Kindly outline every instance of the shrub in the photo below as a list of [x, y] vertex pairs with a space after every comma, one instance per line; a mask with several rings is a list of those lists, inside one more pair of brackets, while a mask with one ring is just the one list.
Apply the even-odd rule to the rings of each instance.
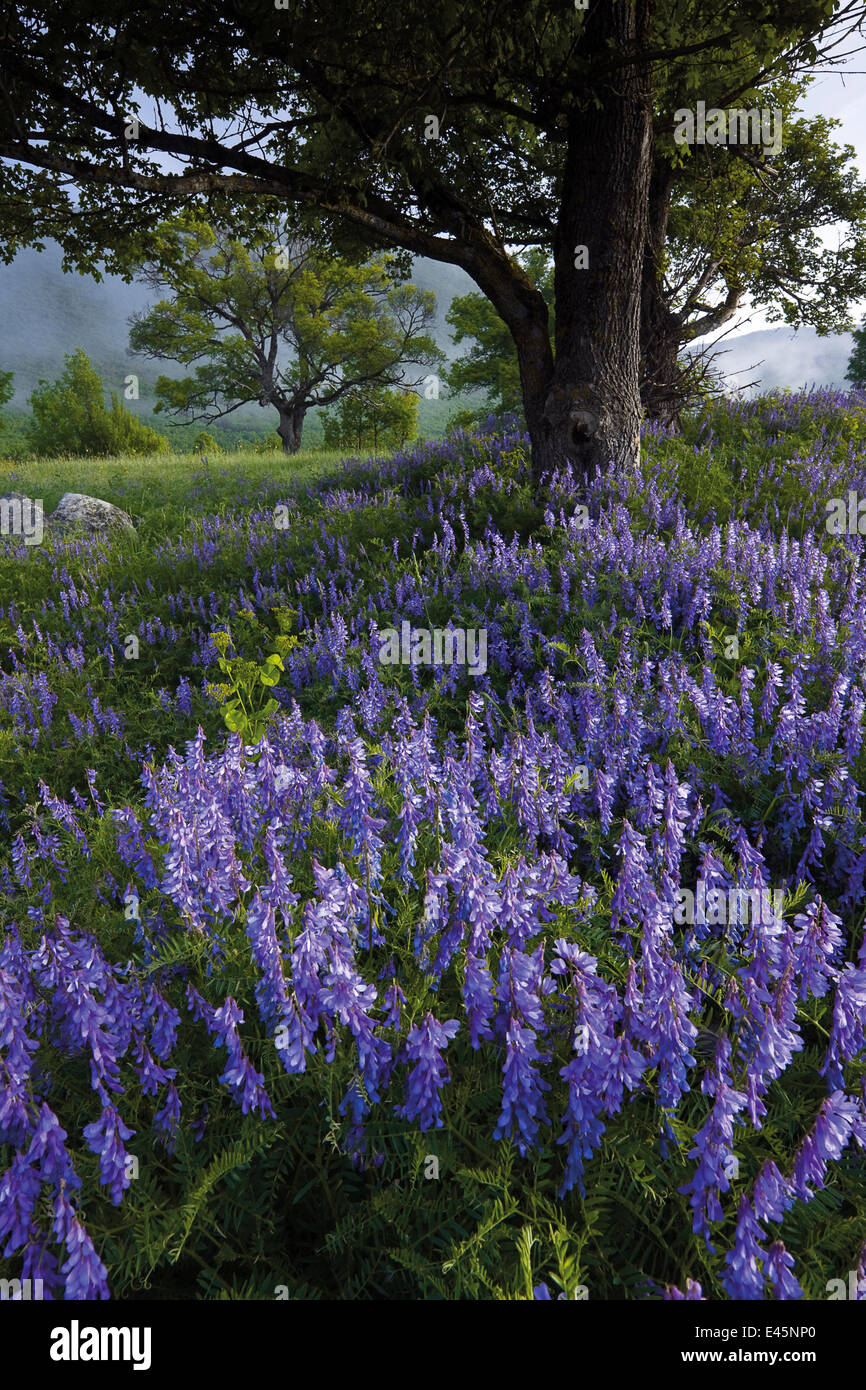
[[207, 454], [211, 453], [216, 454], [222, 452], [221, 448], [214, 436], [207, 431], [200, 431], [196, 436], [192, 444], [192, 453]]
[[389, 450], [403, 445], [417, 435], [418, 398], [413, 394], [390, 390], [367, 390], [347, 393], [333, 409], [325, 412], [322, 417], [325, 447], [331, 449], [355, 448], [359, 451], [365, 448]]
[[[13, 392], [13, 372], [0, 372], [0, 406], [5, 405], [12, 398]], [[0, 424], [3, 419], [2, 414], [0, 414]]]
[[149, 454], [169, 451], [168, 441], [128, 412], [113, 393], [111, 409], [105, 407], [103, 384], [83, 350], [78, 348], [75, 353], [65, 355], [65, 370], [53, 384], [42, 380], [30, 397], [33, 420], [28, 432], [29, 443], [36, 453], [47, 456], [97, 456], [117, 454]]

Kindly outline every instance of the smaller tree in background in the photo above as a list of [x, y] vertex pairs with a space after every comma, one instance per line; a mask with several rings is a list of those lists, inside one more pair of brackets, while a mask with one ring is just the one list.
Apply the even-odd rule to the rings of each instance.
[[445, 358], [428, 331], [435, 313], [435, 295], [404, 282], [400, 257], [388, 252], [358, 261], [359, 249], [341, 255], [319, 229], [293, 232], [278, 209], [257, 226], [210, 224], [201, 212], [191, 210], [159, 226], [158, 253], [141, 268], [141, 279], [155, 290], [167, 290], [171, 295], [131, 321], [130, 347], [151, 357], [195, 366], [194, 375], [178, 378], [158, 377], [158, 407], [209, 423], [251, 402], [275, 408], [284, 453], [300, 450], [305, 417], [309, 408], [336, 405], [352, 394], [384, 401], [390, 387], [409, 389], [424, 379], [408, 380], [408, 364], [439, 367]]
[[853, 333], [854, 348], [850, 357], [846, 374], [846, 380], [850, 381], [857, 389], [866, 388], [866, 319]]
[[359, 452], [366, 448], [389, 450], [401, 447], [417, 436], [418, 397], [414, 394], [381, 387], [369, 386], [355, 388], [345, 394], [336, 406], [323, 414], [323, 441], [326, 448], [334, 450], [348, 448], [355, 449]]
[[196, 436], [192, 444], [192, 453], [205, 454], [210, 453], [217, 454], [222, 452], [221, 447], [215, 437], [209, 431], [200, 431]]
[[85, 352], [79, 348], [72, 354], [65, 354], [65, 369], [54, 384], [41, 380], [29, 399], [33, 415], [28, 431], [28, 442], [36, 453], [48, 456], [98, 456], [116, 454], [146, 454], [169, 451], [168, 440], [142, 423], [122, 406], [116, 395], [112, 394], [110, 409], [106, 408], [103, 384]]
[[[488, 298], [480, 293], [471, 293], [453, 298], [445, 318], [453, 330], [451, 336], [456, 345], [468, 339], [473, 344], [466, 355], [454, 360], [444, 375], [449, 390], [456, 395], [480, 390], [485, 392], [485, 401], [477, 410], [462, 410], [450, 423], [463, 426], [483, 421], [490, 414], [499, 415], [524, 412], [517, 351], [512, 335]], [[533, 248], [515, 257], [548, 305], [551, 340], [554, 334], [554, 278], [552, 261], [543, 249]]]
[[[8, 403], [14, 393], [13, 382], [14, 372], [8, 372], [0, 371], [0, 407]], [[0, 424], [2, 424], [2, 413], [0, 413]]]

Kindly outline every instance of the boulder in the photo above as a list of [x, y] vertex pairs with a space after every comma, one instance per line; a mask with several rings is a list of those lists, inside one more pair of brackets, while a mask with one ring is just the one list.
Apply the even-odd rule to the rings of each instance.
[[52, 533], [61, 536], [73, 530], [80, 528], [94, 535], [103, 535], [114, 529], [135, 530], [133, 521], [126, 512], [106, 501], [83, 494], [67, 492], [61, 498], [55, 511], [45, 518], [45, 528]]

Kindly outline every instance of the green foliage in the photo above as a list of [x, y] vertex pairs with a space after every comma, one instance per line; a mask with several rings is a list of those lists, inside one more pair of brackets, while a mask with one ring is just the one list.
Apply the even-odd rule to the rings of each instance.
[[853, 333], [854, 346], [850, 357], [846, 374], [846, 379], [859, 388], [866, 388], [866, 319]]
[[133, 317], [130, 347], [153, 358], [194, 365], [194, 374], [180, 378], [161, 376], [157, 380], [158, 409], [210, 422], [249, 402], [276, 408], [285, 452], [299, 449], [306, 410], [360, 397], [382, 398], [382, 409], [397, 418], [401, 408], [389, 401], [389, 388], [406, 383], [407, 364], [439, 365], [442, 355], [428, 331], [435, 309], [435, 295], [403, 283], [403, 268], [394, 254], [340, 256], [320, 233], [299, 235], [277, 212], [244, 235], [206, 220], [200, 212], [190, 211], [160, 225], [151, 259], [141, 267], [141, 278], [155, 290], [169, 293], [146, 313]]
[[[747, 158], [738, 144], [670, 146], [669, 137], [658, 143], [657, 169], [669, 168], [672, 180], [664, 260], [664, 299], [667, 309], [681, 315], [678, 347], [720, 327], [745, 300], [766, 310], [769, 321], [812, 325], [822, 334], [850, 329], [849, 305], [866, 294], [866, 186], [858, 176], [852, 146], [834, 144], [833, 136], [841, 122], [821, 116], [804, 116], [798, 109], [812, 81], [811, 77], [775, 79], [761, 91], [760, 106], [778, 111], [775, 127], [783, 145], [780, 152]], [[819, 230], [839, 224], [849, 230], [830, 248]]]
[[280, 450], [281, 444], [279, 437], [274, 433], [270, 433], [260, 440], [254, 447], [255, 454], [266, 454], [270, 455], [276, 453]]
[[223, 451], [214, 436], [207, 431], [200, 431], [196, 436], [192, 444], [192, 452], [200, 454], [217, 454]]
[[42, 381], [30, 397], [33, 419], [29, 434], [30, 444], [37, 453], [49, 456], [102, 456], [116, 454], [149, 454], [168, 451], [168, 443], [163, 437], [141, 423], [121, 405], [116, 395], [112, 394], [111, 409], [105, 408], [103, 385], [82, 349], [65, 357], [66, 366], [59, 379], [52, 384]]
[[366, 448], [389, 451], [403, 446], [417, 435], [418, 397], [412, 393], [383, 389], [360, 388], [341, 397], [338, 404], [323, 414], [324, 447], [331, 449], [351, 448], [360, 451]]
[[[14, 373], [12, 372], [0, 371], [0, 407], [6, 404], [12, 397], [14, 393], [13, 381]], [[0, 422], [2, 422], [2, 414], [0, 414]]]
[[[484, 405], [478, 409], [461, 411], [450, 423], [457, 428], [471, 427], [490, 413], [522, 412], [523, 405], [516, 346], [506, 325], [486, 296], [475, 292], [453, 299], [445, 318], [453, 330], [452, 339], [456, 345], [468, 340], [472, 343], [468, 354], [453, 361], [446, 374], [447, 385], [453, 393], [481, 391], [486, 392]], [[545, 251], [535, 248], [516, 258], [530, 281], [541, 294], [549, 309], [551, 342], [555, 337], [553, 267]]]
[[[277, 650], [258, 663], [241, 657], [227, 655], [229, 646], [235, 646], [230, 631], [219, 631], [211, 633], [211, 642], [219, 654], [218, 667], [229, 678], [225, 682], [208, 684], [207, 690], [221, 710], [226, 727], [231, 732], [238, 733], [245, 744], [257, 745], [280, 704], [272, 697], [266, 697], [266, 692], [279, 683], [280, 674], [285, 669], [284, 660], [298, 644], [300, 638], [292, 631], [295, 615], [292, 609], [275, 609], [278, 631], [273, 643]], [[237, 616], [259, 635], [266, 630], [250, 610], [241, 610]]]
[[465, 407], [449, 415], [447, 433], [448, 437], [459, 432], [471, 431], [476, 425], [480, 411]]

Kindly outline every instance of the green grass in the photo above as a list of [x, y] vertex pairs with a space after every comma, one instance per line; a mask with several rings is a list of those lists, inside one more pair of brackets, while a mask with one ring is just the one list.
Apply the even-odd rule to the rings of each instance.
[[[244, 491], [300, 489], [325, 476], [338, 474], [346, 452], [308, 449], [293, 456], [245, 450], [210, 455], [206, 471], [199, 456], [187, 453], [74, 459], [43, 459], [27, 462], [0, 459], [0, 493], [16, 490], [30, 497], [42, 497], [45, 515], [53, 511], [64, 492], [72, 491], [100, 498], [125, 510], [136, 519], [156, 521], [161, 513], [166, 523], [180, 523], [205, 511], [212, 512], [237, 500]], [[191, 484], [203, 490], [191, 499]]]
[[[228, 621], [232, 603], [251, 575], [242, 538], [223, 547], [213, 564], [175, 556], [172, 547], [181, 538], [200, 537], [204, 518], [271, 505], [295, 495], [303, 517], [318, 517], [318, 503], [304, 494], [314, 483], [331, 478], [351, 484], [341, 465], [346, 453], [306, 450], [292, 456], [250, 450], [210, 455], [206, 469], [196, 454], [162, 454], [84, 459], [42, 459], [27, 463], [0, 459], [0, 494], [13, 490], [41, 500], [47, 516], [67, 490], [97, 497], [124, 509], [134, 520], [136, 533], [118, 532], [96, 565], [88, 555], [65, 554], [61, 561], [63, 572], [91, 594], [91, 604], [78, 612], [71, 628], [57, 609], [57, 574], [48, 550], [35, 546], [26, 564], [0, 547], [0, 592], [4, 609], [14, 603], [17, 619], [0, 615], [0, 650], [4, 670], [10, 667], [9, 652], [25, 657], [17, 634], [18, 617], [29, 632], [32, 619], [61, 642], [80, 641], [88, 654], [83, 671], [50, 672], [61, 707], [85, 719], [91, 711], [88, 685], [104, 706], [122, 713], [131, 747], [165, 757], [169, 745], [193, 736], [200, 722], [210, 739], [225, 733], [222, 717], [198, 689], [204, 673], [197, 661], [196, 642], [206, 624], [198, 612], [183, 611], [178, 639], [143, 642], [139, 660], [108, 666], [101, 649], [103, 593], [107, 589], [122, 607], [124, 635], [152, 620], [174, 622], [168, 596], [181, 588], [208, 605], [216, 594], [221, 621]], [[70, 735], [40, 741], [38, 747], [21, 747], [19, 735], [0, 727], [0, 783], [34, 798], [42, 777], [63, 795], [81, 782], [86, 766], [94, 767], [119, 803], [136, 796], [139, 765], [128, 760], [108, 733], [84, 741]], [[167, 718], [156, 697], [161, 687], [173, 692], [184, 675], [193, 683], [193, 715]], [[289, 533], [276, 532], [273, 556], [305, 554], [306, 526]], [[375, 516], [382, 522], [388, 510], [379, 507]]]

